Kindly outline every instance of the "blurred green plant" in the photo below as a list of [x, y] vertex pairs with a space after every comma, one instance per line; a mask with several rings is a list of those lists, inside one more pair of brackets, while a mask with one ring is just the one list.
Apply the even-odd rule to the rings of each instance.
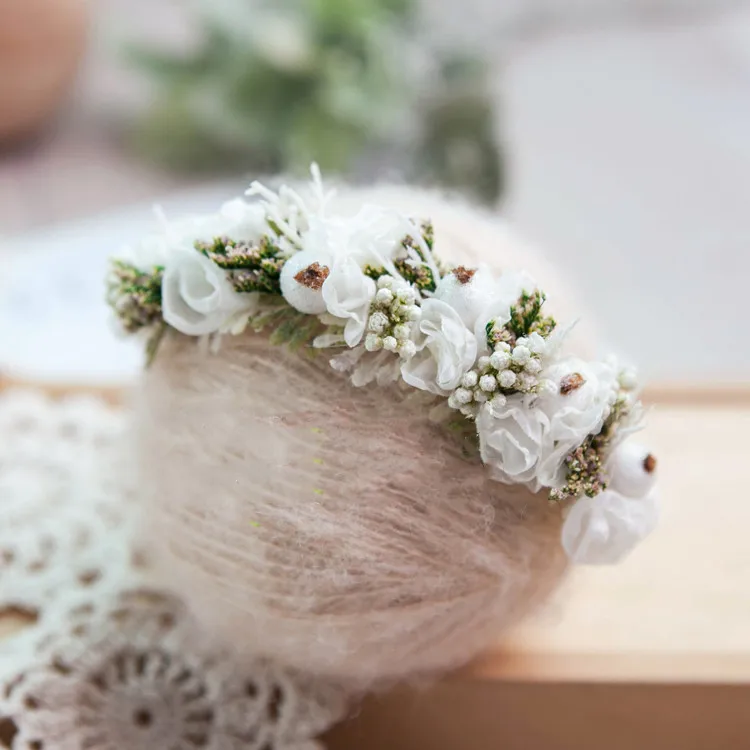
[[494, 135], [494, 115], [480, 60], [456, 57], [438, 61], [419, 37], [414, 0], [194, 0], [191, 9], [202, 38], [196, 49], [184, 54], [137, 46], [129, 50], [130, 60], [156, 84], [155, 102], [136, 126], [135, 137], [138, 150], [170, 167], [183, 170], [239, 168], [261, 171], [301, 171], [314, 159], [324, 170], [350, 175], [362, 164], [394, 160], [402, 176], [467, 191], [486, 202], [495, 202], [502, 187], [501, 154]]

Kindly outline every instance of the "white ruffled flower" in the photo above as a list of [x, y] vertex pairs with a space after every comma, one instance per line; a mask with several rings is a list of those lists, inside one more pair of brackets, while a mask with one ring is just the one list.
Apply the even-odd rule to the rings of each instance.
[[509, 484], [525, 484], [535, 493], [541, 486], [537, 476], [539, 464], [552, 447], [549, 437], [549, 419], [545, 413], [529, 406], [527, 397], [519, 394], [507, 398], [505, 402], [497, 397], [479, 410], [476, 421], [482, 461], [487, 466], [493, 479]]
[[422, 305], [421, 317], [415, 327], [416, 354], [409, 360], [402, 364], [401, 370], [404, 381], [408, 384], [418, 388], [442, 395], [447, 395], [460, 384], [463, 375], [475, 364], [477, 349], [476, 339], [456, 311], [444, 302], [436, 299], [426, 299]]
[[162, 282], [162, 300], [163, 316], [166, 323], [185, 334], [194, 336], [212, 333], [220, 330], [231, 321], [234, 327], [240, 313], [246, 313], [248, 317], [256, 311], [259, 303], [259, 296], [255, 293], [239, 293], [235, 291], [226, 276], [226, 272], [201, 253], [193, 249], [175, 252], [167, 261]]
[[466, 269], [462, 265], [448, 273], [440, 280], [434, 293], [434, 298], [442, 301], [454, 308], [465, 324], [469, 329], [473, 331], [478, 315], [490, 305], [497, 292], [497, 281], [486, 266], [481, 266], [476, 269]]
[[652, 494], [638, 499], [626, 497], [613, 490], [608, 489], [592, 498], [585, 496], [576, 500], [566, 515], [561, 532], [562, 544], [569, 558], [575, 563], [597, 565], [615, 564], [625, 558], [656, 526], [659, 514], [656, 496]]
[[371, 304], [376, 292], [375, 281], [364, 274], [359, 264], [351, 257], [344, 256], [333, 259], [333, 267], [322, 285], [322, 296], [328, 313], [344, 321], [344, 338], [348, 347], [354, 347], [360, 342], [364, 334]]
[[543, 464], [539, 468], [539, 478], [544, 486], [555, 487], [562, 481], [563, 463], [565, 456], [582, 444], [586, 437], [600, 431], [618, 395], [617, 371], [607, 364], [600, 362], [586, 362], [573, 357], [556, 363], [543, 370], [542, 379], [555, 384], [554, 390], [545, 388], [533, 407], [546, 415], [550, 425], [550, 439], [554, 447], [544, 458]]

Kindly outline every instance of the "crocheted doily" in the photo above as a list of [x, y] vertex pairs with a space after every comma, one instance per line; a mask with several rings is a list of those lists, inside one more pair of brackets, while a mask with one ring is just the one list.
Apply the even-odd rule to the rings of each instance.
[[263, 660], [238, 665], [230, 649], [214, 644], [195, 624], [176, 594], [156, 589], [150, 581], [147, 555], [135, 544], [136, 508], [128, 454], [128, 415], [88, 397], [55, 402], [33, 392], [16, 391], [0, 396], [0, 611], [22, 611], [36, 618], [35, 624], [0, 642], [0, 746], [20, 750], [196, 750], [312, 750], [321, 746], [313, 739], [345, 714], [347, 697], [340, 686], [311, 678]]

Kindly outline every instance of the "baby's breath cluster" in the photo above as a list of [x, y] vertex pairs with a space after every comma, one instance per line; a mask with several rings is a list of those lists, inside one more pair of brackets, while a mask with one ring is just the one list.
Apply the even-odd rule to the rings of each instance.
[[377, 283], [378, 289], [370, 308], [365, 341], [365, 348], [371, 352], [383, 350], [397, 353], [404, 359], [410, 359], [416, 352], [416, 344], [411, 340], [412, 326], [419, 318], [421, 313], [414, 290], [407, 286], [397, 286], [391, 276], [383, 275], [378, 278]]
[[565, 472], [565, 483], [561, 488], [550, 490], [550, 500], [557, 502], [584, 496], [593, 497], [606, 490], [608, 485], [604, 473], [604, 465], [613, 448], [618, 432], [630, 419], [633, 406], [632, 400], [628, 395], [635, 376], [631, 371], [623, 371], [619, 378], [621, 386], [620, 394], [612, 406], [599, 433], [587, 437], [583, 444], [570, 453], [564, 460]]
[[479, 405], [488, 401], [493, 401], [499, 406], [503, 405], [509, 395], [516, 393], [531, 394], [549, 386], [539, 375], [543, 368], [543, 359], [547, 350], [547, 342], [540, 334], [534, 333], [527, 337], [516, 338], [513, 345], [505, 341], [498, 341], [491, 355], [479, 357], [475, 368], [464, 374], [460, 387], [449, 396], [449, 405], [468, 416], [474, 416]]
[[488, 322], [486, 327], [487, 341], [490, 347], [501, 342], [514, 344], [518, 338], [529, 336], [533, 333], [537, 333], [544, 338], [548, 337], [556, 327], [556, 321], [551, 317], [542, 315], [542, 308], [546, 300], [546, 295], [541, 291], [537, 289], [531, 292], [523, 291], [517, 301], [510, 309], [510, 318], [505, 324], [500, 325], [494, 320]]
[[162, 323], [162, 287], [163, 267], [155, 266], [149, 270], [142, 270], [127, 262], [116, 260], [112, 262], [107, 284], [107, 301], [117, 316], [124, 330], [130, 334]]
[[228, 271], [228, 278], [237, 292], [260, 292], [281, 295], [280, 276], [285, 260], [278, 245], [270, 236], [263, 236], [257, 244], [236, 241], [226, 236], [216, 238], [209, 242], [195, 242], [195, 248], [205, 255], [221, 268]]

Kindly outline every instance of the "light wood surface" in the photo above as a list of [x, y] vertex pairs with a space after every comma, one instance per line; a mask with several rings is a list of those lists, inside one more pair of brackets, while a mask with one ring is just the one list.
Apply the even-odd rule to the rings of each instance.
[[496, 679], [565, 680], [690, 681], [750, 682], [750, 492], [748, 488], [748, 460], [750, 456], [750, 403], [708, 405], [695, 395], [701, 405], [674, 403], [653, 408], [643, 439], [658, 457], [663, 513], [658, 530], [622, 565], [610, 568], [576, 568], [567, 587], [546, 612], [523, 625], [471, 668], [473, 676]]

